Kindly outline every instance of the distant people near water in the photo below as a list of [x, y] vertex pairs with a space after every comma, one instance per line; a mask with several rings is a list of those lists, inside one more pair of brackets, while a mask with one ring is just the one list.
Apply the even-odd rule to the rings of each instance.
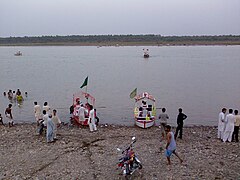
[[21, 93], [20, 89], [17, 89], [16, 94], [16, 95], [20, 96], [21, 94]]
[[227, 142], [225, 141], [231, 142], [232, 140], [232, 135], [234, 131], [234, 124], [236, 120], [235, 115], [233, 115], [233, 109], [229, 109], [229, 114], [226, 115], [226, 126], [224, 132], [223, 138], [223, 142]]
[[232, 138], [232, 141], [239, 142], [238, 136], [239, 134], [240, 118], [240, 115], [238, 114], [238, 110], [234, 110], [235, 118], [236, 122], [235, 120], [234, 129], [234, 130]]
[[92, 105], [89, 105], [90, 112], [89, 113], [88, 122], [90, 130], [90, 132], [97, 131], [96, 123], [95, 119], [95, 115], [94, 110]]
[[[188, 116], [181, 112], [183, 111], [182, 108], [180, 108], [178, 109], [179, 113], [177, 117], [177, 126], [175, 134], [175, 139], [177, 139], [177, 136], [179, 139], [182, 139], [183, 127], [184, 121], [187, 117]], [[179, 133], [179, 137], [178, 137], [178, 133]]]
[[164, 138], [165, 132], [165, 126], [167, 125], [167, 121], [169, 118], [168, 114], [166, 112], [166, 108], [162, 108], [162, 113], [159, 114], [160, 126], [162, 134], [161, 132], [162, 136], [162, 138]]
[[13, 95], [13, 100], [16, 101], [17, 100], [17, 96], [15, 91], [12, 91]]
[[12, 111], [11, 107], [12, 109], [12, 104], [9, 104], [5, 111], [5, 114], [8, 120], [9, 127], [12, 127], [13, 125], [13, 120]]
[[47, 143], [50, 143], [54, 141], [54, 124], [52, 120], [52, 116], [53, 115], [49, 114], [47, 120], [47, 125], [46, 123], [47, 127], [47, 131], [46, 135]]
[[39, 104], [35, 101], [34, 104], [34, 111], [35, 119], [37, 123], [37, 125], [39, 125], [39, 121], [42, 120], [41, 112], [41, 108]]
[[0, 124], [4, 125], [3, 120], [3, 118], [1, 114], [0, 115]]
[[218, 121], [218, 134], [217, 138], [222, 140], [223, 138], [224, 131], [225, 127], [225, 118], [226, 108], [222, 108], [222, 110], [219, 114]]
[[167, 138], [167, 142], [166, 146], [165, 155], [167, 158], [168, 163], [166, 164], [170, 165], [171, 163], [171, 162], [170, 158], [172, 154], [176, 155], [180, 161], [181, 164], [183, 161], [180, 157], [176, 151], [176, 142], [174, 138], [174, 134], [171, 130], [171, 126], [170, 125], [166, 125], [165, 128], [165, 130]]
[[53, 133], [53, 137], [56, 141], [57, 137], [57, 128], [60, 126], [61, 122], [61, 121], [57, 115], [57, 111], [55, 108], [53, 111], [52, 119], [54, 126]]
[[3, 92], [3, 95], [6, 96], [6, 92]]
[[25, 93], [25, 97], [28, 97], [28, 93], [26, 91]]
[[20, 105], [23, 101], [24, 100], [22, 95], [17, 95], [16, 98], [17, 101]]
[[7, 94], [8, 94], [8, 97], [11, 101], [13, 98], [13, 94], [12, 90], [9, 90]]
[[51, 114], [50, 109], [50, 105], [49, 107], [48, 102], [44, 102], [43, 109], [44, 110], [45, 110], [47, 114]]

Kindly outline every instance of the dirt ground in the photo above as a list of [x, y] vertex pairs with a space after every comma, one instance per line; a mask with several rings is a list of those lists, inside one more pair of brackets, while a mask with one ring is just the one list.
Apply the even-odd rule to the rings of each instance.
[[9, 128], [5, 126], [0, 126], [0, 179], [85, 179], [124, 179], [117, 167], [118, 158], [122, 156], [117, 150], [117, 148], [125, 148], [131, 141], [131, 137], [135, 136], [137, 140], [134, 147], [137, 154], [143, 165], [143, 169], [137, 171], [132, 175], [131, 179], [157, 179], [161, 180], [168, 179], [240, 179], [240, 143], [223, 143], [216, 139], [217, 129], [212, 127], [192, 127], [184, 128], [183, 140], [177, 139], [177, 151], [184, 161], [181, 165], [177, 157], [172, 156], [172, 165], [168, 166], [164, 153], [165, 141], [160, 143], [160, 130], [157, 126], [147, 129], [142, 129], [137, 127], [133, 127], [102, 125], [98, 127], [98, 132], [90, 133], [88, 128], [84, 128], [80, 129], [76, 127], [63, 126], [58, 129], [58, 140], [53, 143], [46, 143], [46, 137], [36, 135], [36, 125], [32, 124], [22, 124]]

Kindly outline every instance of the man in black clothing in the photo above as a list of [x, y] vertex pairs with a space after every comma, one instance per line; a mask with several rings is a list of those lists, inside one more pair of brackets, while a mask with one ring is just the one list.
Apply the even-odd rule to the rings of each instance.
[[182, 139], [183, 124], [183, 122], [187, 117], [183, 112], [182, 114], [182, 110], [183, 109], [179, 108], [179, 113], [177, 117], [177, 125], [178, 125], [176, 129], [175, 138], [176, 139], [178, 135], [179, 130], [180, 131], [179, 138]]

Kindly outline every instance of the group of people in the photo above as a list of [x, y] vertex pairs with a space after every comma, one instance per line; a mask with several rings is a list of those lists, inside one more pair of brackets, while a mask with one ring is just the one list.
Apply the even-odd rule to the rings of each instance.
[[96, 109], [93, 108], [93, 105], [86, 103], [85, 105], [79, 100], [78, 99], [76, 103], [73, 107], [73, 112], [72, 112], [74, 116], [74, 120], [76, 120], [78, 124], [84, 124], [87, 118], [87, 123], [89, 126], [90, 132], [98, 131], [97, 130], [97, 125], [99, 120], [96, 114]]
[[218, 123], [218, 138], [222, 140], [224, 142], [233, 142], [231, 141], [239, 142], [238, 136], [240, 123], [240, 115], [238, 114], [238, 110], [229, 109], [228, 112], [227, 116], [226, 114], [227, 110], [226, 108], [222, 108], [222, 110], [219, 114]]
[[55, 109], [54, 108], [51, 112], [51, 109], [47, 102], [44, 102], [44, 104], [41, 111], [41, 106], [36, 102], [34, 102], [34, 109], [35, 117], [37, 124], [37, 131], [39, 135], [41, 135], [43, 134], [45, 129], [46, 129], [46, 138], [48, 143], [55, 142], [53, 141], [57, 140], [57, 128], [60, 126], [61, 122], [61, 121], [57, 115], [57, 110]]
[[[165, 137], [166, 134], [167, 143], [165, 153], [165, 155], [167, 158], [169, 166], [171, 163], [170, 158], [172, 154], [176, 155], [182, 164], [183, 161], [176, 151], [176, 139], [177, 137], [181, 139], [182, 139], [183, 126], [184, 122], [184, 120], [188, 117], [181, 111], [183, 111], [182, 108], [180, 108], [178, 109], [179, 113], [177, 117], [177, 126], [175, 134], [171, 131], [171, 126], [167, 124], [167, 122], [169, 118], [168, 114], [166, 112], [166, 108], [162, 108], [162, 113], [159, 114], [160, 126], [160, 127], [162, 130], [162, 138], [166, 138]], [[179, 137], [178, 135], [179, 132]]]
[[[177, 118], [177, 126], [176, 131], [174, 136], [176, 140], [177, 136], [180, 139], [182, 139], [183, 129], [184, 120], [187, 118], [187, 115], [183, 113], [183, 112], [182, 108], [179, 108], [178, 111], [179, 112]], [[160, 126], [162, 130], [164, 130], [166, 125], [167, 125], [167, 121], [169, 118], [168, 114], [166, 112], [166, 108], [162, 108], [162, 113], [159, 114]], [[162, 137], [164, 137], [165, 131], [162, 131]], [[179, 133], [179, 137], [178, 135]]]
[[[17, 102], [21, 103], [24, 99], [20, 90], [20, 89], [15, 90], [17, 91], [11, 90], [10, 90], [6, 93], [7, 92], [3, 92], [3, 95], [8, 97], [11, 102], [13, 101], [17, 101]], [[27, 97], [28, 93], [26, 91], [25, 93], [25, 97]]]
[[[15, 91], [10, 89], [7, 93], [5, 92], [3, 92], [3, 95], [9, 99], [10, 103], [11, 104], [8, 104], [7, 108], [6, 108], [4, 113], [7, 119], [7, 122], [10, 128], [11, 127], [14, 125], [12, 111], [12, 105], [13, 107], [12, 103], [16, 103], [17, 102], [19, 106], [23, 101], [24, 100], [21, 92], [20, 89], [18, 89]], [[3, 118], [1, 114], [0, 115], [0, 122], [3, 126], [4, 125], [3, 120]], [[25, 97], [27, 97], [27, 92], [25, 92]]]
[[145, 102], [143, 99], [142, 104], [138, 109], [138, 116], [139, 118], [143, 118], [147, 120], [150, 120], [152, 116], [152, 105], [150, 104], [148, 105], [146, 101]]

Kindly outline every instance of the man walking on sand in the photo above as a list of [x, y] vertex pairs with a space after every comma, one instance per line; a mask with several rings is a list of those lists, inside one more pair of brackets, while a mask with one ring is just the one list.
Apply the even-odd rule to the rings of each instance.
[[223, 142], [226, 142], [228, 139], [228, 142], [231, 142], [232, 140], [232, 135], [234, 131], [234, 124], [236, 120], [236, 118], [233, 114], [233, 109], [229, 109], [229, 114], [226, 115], [226, 126], [223, 137]]
[[170, 158], [172, 154], [176, 155], [180, 161], [181, 164], [183, 161], [177, 153], [176, 150], [176, 142], [174, 138], [174, 134], [175, 133], [171, 132], [171, 127], [170, 125], [166, 125], [165, 128], [165, 130], [167, 138], [167, 142], [165, 154], [167, 158], [168, 161], [168, 165], [172, 164], [171, 163]]
[[226, 108], [223, 108], [221, 112], [219, 113], [218, 124], [218, 139], [223, 139], [223, 137], [225, 126], [225, 118]]
[[180, 131], [179, 138], [182, 139], [183, 123], [184, 125], [183, 121], [187, 118], [187, 114], [186, 116], [183, 112], [182, 114], [182, 110], [183, 109], [179, 108], [179, 113], [177, 117], [177, 125], [178, 125], [176, 129], [175, 138], [176, 139], [178, 135], [179, 130]]

